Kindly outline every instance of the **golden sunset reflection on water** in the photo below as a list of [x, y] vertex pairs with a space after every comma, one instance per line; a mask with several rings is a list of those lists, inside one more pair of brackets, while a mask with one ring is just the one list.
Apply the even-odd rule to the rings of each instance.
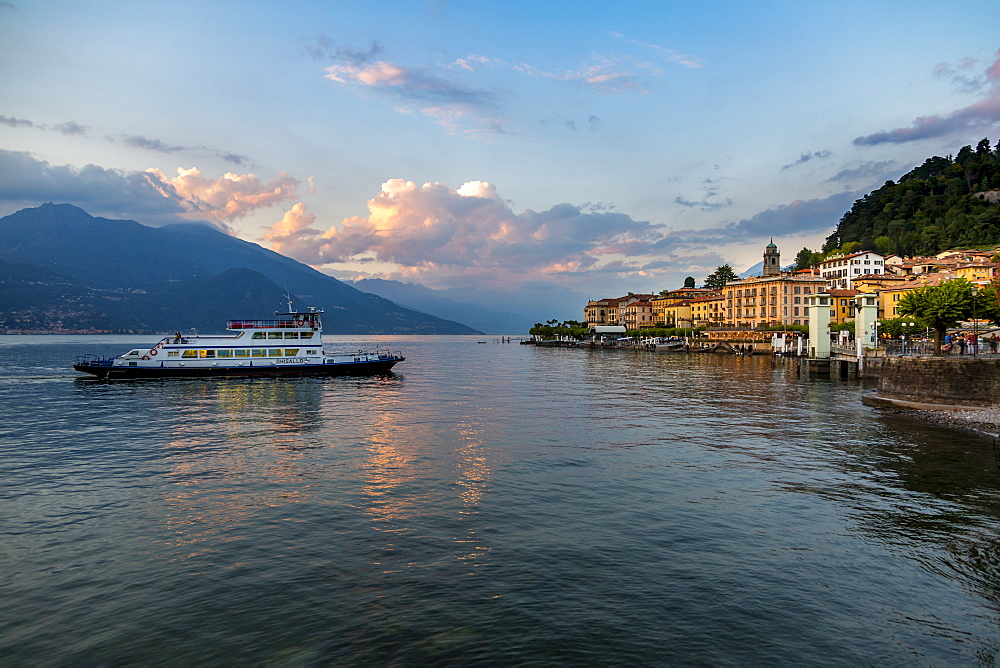
[[[309, 501], [315, 492], [310, 468], [302, 466], [307, 450], [318, 447], [315, 435], [323, 423], [320, 415], [321, 387], [318, 383], [284, 379], [199, 379], [165, 384], [163, 389], [172, 407], [168, 448], [170, 468], [165, 475], [170, 484], [164, 503], [171, 510], [165, 514], [165, 528], [174, 544], [196, 546], [205, 541], [242, 541], [233, 530], [261, 513], [262, 508], [274, 509]], [[252, 479], [260, 484], [248, 486], [246, 482]], [[200, 556], [196, 548], [188, 557]]]

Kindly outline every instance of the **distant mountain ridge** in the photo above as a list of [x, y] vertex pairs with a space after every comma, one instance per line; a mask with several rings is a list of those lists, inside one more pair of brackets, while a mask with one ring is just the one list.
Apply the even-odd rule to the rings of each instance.
[[448, 319], [459, 321], [488, 334], [509, 334], [526, 332], [533, 324], [527, 315], [492, 310], [479, 304], [452, 299], [446, 296], [446, 292], [433, 290], [423, 285], [380, 279], [363, 279], [347, 283], [364, 292], [375, 294], [390, 300], [402, 306]]
[[479, 334], [473, 327], [402, 307], [387, 299], [358, 290], [295, 260], [200, 224], [177, 224], [154, 229], [134, 221], [97, 218], [70, 204], [48, 204], [18, 211], [0, 220], [0, 326], [5, 329], [112, 330], [164, 331], [178, 328], [217, 332], [229, 318], [271, 318], [287, 290], [295, 297], [298, 306], [314, 306], [325, 309], [324, 328], [328, 334]]
[[[764, 263], [763, 260], [750, 267], [743, 272], [738, 274], [738, 277], [742, 279], [752, 277], [757, 277], [763, 275], [764, 267]], [[782, 268], [782, 271], [790, 271], [794, 269], [795, 265], [794, 262]]]

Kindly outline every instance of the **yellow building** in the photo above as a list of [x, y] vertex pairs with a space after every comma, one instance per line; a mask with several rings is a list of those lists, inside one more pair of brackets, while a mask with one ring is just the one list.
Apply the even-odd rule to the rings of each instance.
[[958, 265], [954, 270], [954, 274], [958, 277], [966, 279], [973, 282], [982, 281], [990, 281], [996, 274], [998, 265], [988, 262], [971, 263]]
[[[661, 322], [668, 327], [680, 326], [689, 327], [692, 325], [677, 325], [677, 311], [667, 312], [667, 307], [685, 300], [716, 299], [722, 299], [720, 292], [705, 288], [682, 288], [677, 290], [661, 292], [660, 295], [650, 300], [652, 305], [654, 322]], [[685, 320], [690, 320], [691, 314], [683, 316]]]
[[690, 300], [679, 300], [671, 303], [664, 307], [664, 324], [668, 327], [692, 327], [692, 313]]
[[839, 324], [854, 320], [855, 314], [855, 305], [854, 298], [858, 294], [858, 290], [828, 290], [827, 293], [831, 295], [830, 320], [831, 324]]
[[[627, 324], [626, 319], [629, 306], [641, 301], [648, 302], [655, 295], [630, 293], [623, 297], [598, 300], [593, 300], [587, 303], [584, 310], [584, 318], [588, 327], [592, 328], [598, 326]], [[645, 315], [649, 316], [651, 312], [647, 311]]]
[[854, 289], [861, 293], [876, 293], [878, 290], [906, 283], [913, 280], [912, 276], [907, 276], [891, 274], [884, 274], [882, 275], [873, 275], [863, 276], [854, 280]]
[[584, 320], [589, 328], [600, 326], [618, 324], [610, 321], [610, 310], [609, 299], [602, 299], [600, 300], [593, 300], [588, 302], [584, 310]]
[[906, 293], [916, 288], [927, 286], [935, 286], [951, 280], [955, 280], [957, 276], [950, 272], [941, 272], [937, 273], [911, 275], [907, 281], [891, 285], [874, 291], [878, 295], [879, 319], [892, 319], [902, 317], [899, 311], [899, 302]]
[[690, 316], [694, 327], [715, 327], [722, 326], [725, 322], [725, 299], [722, 294], [716, 294], [714, 295], [701, 297], [689, 300], [691, 311]]
[[823, 292], [826, 286], [826, 280], [812, 269], [763, 277], [748, 278], [728, 285], [723, 288], [725, 303], [725, 324], [732, 327], [751, 328], [781, 324], [808, 325], [807, 295]]
[[650, 300], [654, 322], [666, 324], [667, 322], [666, 309], [668, 305], [675, 303], [680, 300], [667, 297], [660, 295], [662, 296]]
[[670, 291], [664, 291], [660, 293], [660, 298], [671, 298], [676, 300], [687, 299], [695, 299], [710, 296], [717, 296], [721, 294], [717, 291], [707, 288], [681, 288]]
[[628, 329], [638, 329], [650, 327], [654, 325], [652, 305], [649, 301], [640, 300], [631, 302], [622, 308], [619, 309], [624, 313], [620, 318], [621, 323]]
[[879, 311], [879, 318], [890, 319], [902, 317], [899, 311], [899, 302], [906, 293], [916, 288], [927, 286], [935, 286], [948, 281], [965, 278], [982, 288], [989, 284], [991, 279], [971, 278], [970, 275], [960, 276], [957, 271], [949, 271], [927, 274], [920, 274], [908, 277], [909, 280], [873, 290], [878, 295]]

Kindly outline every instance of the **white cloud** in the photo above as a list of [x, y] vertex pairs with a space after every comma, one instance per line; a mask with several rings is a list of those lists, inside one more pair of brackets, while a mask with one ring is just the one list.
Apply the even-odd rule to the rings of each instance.
[[628, 251], [630, 242], [646, 248], [663, 234], [652, 224], [621, 214], [560, 203], [543, 212], [527, 211], [515, 214], [490, 182], [472, 181], [455, 190], [437, 182], [421, 185], [395, 178], [383, 184], [380, 192], [368, 202], [369, 216], [348, 218], [324, 232], [305, 223], [304, 208], [291, 211], [266, 235], [273, 247], [302, 261], [331, 268], [358, 262], [375, 262], [394, 266], [400, 275], [429, 278], [433, 284], [459, 284], [471, 275], [495, 283], [526, 280], [585, 270], [601, 265], [604, 255]]
[[299, 181], [285, 174], [266, 182], [253, 174], [227, 173], [216, 179], [207, 177], [196, 168], [177, 170], [177, 177], [168, 177], [157, 168], [141, 172], [131, 172], [88, 165], [80, 168], [70, 165], [51, 165], [27, 153], [0, 150], [0, 199], [16, 206], [34, 206], [43, 202], [72, 203], [86, 209], [92, 214], [134, 218], [146, 224], [162, 224], [184, 220], [206, 220], [222, 227], [255, 211], [295, 197]]
[[300, 202], [269, 230], [265, 238], [276, 251], [335, 273], [367, 268], [360, 273], [416, 281], [436, 287], [471, 285], [511, 286], [541, 279], [575, 286], [601, 276], [642, 279], [686, 270], [693, 263], [719, 260], [719, 247], [745, 244], [762, 238], [807, 235], [832, 229], [857, 194], [849, 191], [821, 199], [803, 200], [772, 207], [749, 218], [709, 229], [673, 230], [597, 206], [557, 204], [544, 211], [513, 211], [491, 182], [473, 181], [454, 189], [440, 183], [417, 184], [399, 178], [385, 182], [379, 193], [368, 202], [368, 216], [348, 218], [324, 231]]
[[[987, 89], [982, 100], [944, 115], [921, 116], [915, 119], [910, 127], [881, 131], [865, 136], [859, 136], [853, 140], [854, 145], [870, 146], [882, 144], [898, 144], [961, 133], [965, 131], [996, 126], [1000, 123], [1000, 50], [998, 50], [994, 62], [986, 68], [980, 77], [970, 78], [963, 75], [956, 78], [969, 90]], [[936, 71], [939, 76], [956, 76], [954, 72], [939, 65]], [[962, 69], [967, 71], [974, 61], [967, 61]]]
[[150, 169], [146, 171], [155, 177], [154, 182], [162, 185], [161, 192], [166, 196], [173, 192], [179, 197], [189, 215], [193, 217], [204, 217], [220, 223], [239, 219], [254, 211], [295, 197], [299, 181], [285, 174], [266, 183], [253, 174], [243, 174], [227, 173], [217, 179], [208, 178], [196, 168], [187, 169], [178, 168], [176, 177], [168, 177], [158, 169]]

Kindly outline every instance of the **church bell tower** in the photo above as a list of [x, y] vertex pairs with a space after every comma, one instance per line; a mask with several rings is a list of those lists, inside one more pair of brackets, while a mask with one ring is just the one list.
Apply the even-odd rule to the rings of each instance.
[[778, 275], [781, 273], [780, 262], [780, 254], [776, 245], [774, 244], [772, 239], [765, 249], [764, 255], [763, 276], [770, 276]]

